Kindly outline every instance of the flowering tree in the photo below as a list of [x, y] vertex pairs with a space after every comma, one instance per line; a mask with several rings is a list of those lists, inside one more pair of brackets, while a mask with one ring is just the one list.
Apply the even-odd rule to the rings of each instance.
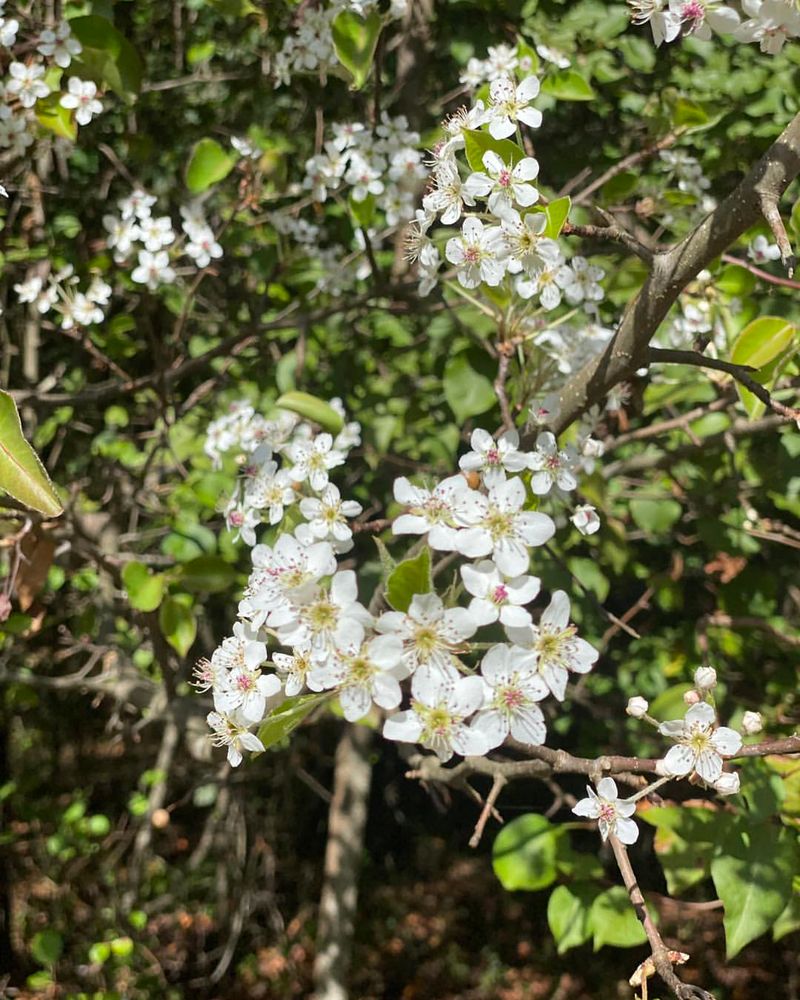
[[[45, 676], [55, 684], [92, 689], [118, 707], [164, 723], [141, 825], [126, 849], [131, 886], [137, 887], [165, 807], [177, 750], [202, 713], [229, 766], [275, 760], [289, 742], [337, 715], [345, 720], [337, 754], [314, 975], [318, 997], [345, 996], [373, 747], [406, 761], [406, 776], [430, 789], [457, 788], [477, 803], [472, 847], [501, 812], [509, 783], [544, 783], [553, 803], [504, 823], [492, 846], [494, 870], [506, 890], [549, 890], [547, 920], [560, 953], [583, 944], [649, 947], [629, 982], [644, 998], [653, 975], [677, 998], [711, 996], [685, 952], [666, 943], [627, 852], [649, 828], [670, 896], [710, 882], [722, 905], [729, 958], [768, 930], [777, 940], [799, 928], [795, 677], [798, 606], [790, 558], [763, 571], [764, 546], [798, 547], [796, 457], [800, 452], [794, 252], [800, 216], [784, 198], [800, 170], [800, 121], [793, 92], [800, 10], [789, 0], [722, 2], [527, 3], [492, 36], [455, 30], [460, 5], [334, 0], [266, 12], [246, 0], [174, 5], [171, 52], [146, 55], [140, 44], [160, 16], [148, 3], [132, 14], [100, 3], [0, 13], [5, 102], [0, 111], [4, 206], [5, 339], [20, 355], [6, 367], [21, 386], [1, 396], [0, 484], [9, 493], [3, 679], [36, 687], [19, 651], [58, 643], [89, 654], [78, 674]], [[108, 613], [57, 623], [56, 595], [89, 566]], [[748, 638], [768, 637], [790, 661], [771, 686], [756, 687], [747, 671]], [[585, 836], [588, 829], [609, 845], [622, 886], [612, 883]], [[210, 975], [217, 983], [231, 964], [246, 913]], [[604, 725], [581, 737], [580, 714], [598, 705]], [[111, 627], [113, 603], [124, 593], [130, 618]], [[91, 434], [91, 457], [112, 473], [99, 479], [78, 435]], [[239, 604], [209, 616], [209, 593]], [[188, 127], [172, 132], [175, 93]], [[44, 455], [56, 489], [21, 431]], [[663, 615], [638, 630], [653, 603]]]

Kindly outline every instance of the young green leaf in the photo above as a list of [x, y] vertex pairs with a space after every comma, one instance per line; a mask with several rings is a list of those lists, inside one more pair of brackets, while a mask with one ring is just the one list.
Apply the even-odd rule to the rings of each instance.
[[368, 79], [382, 26], [382, 18], [378, 12], [373, 11], [365, 18], [349, 10], [344, 10], [333, 21], [331, 27], [332, 38], [337, 58], [352, 78], [351, 90], [361, 90]]
[[304, 418], [320, 425], [325, 430], [333, 434], [338, 434], [344, 426], [344, 421], [338, 412], [329, 404], [322, 400], [307, 393], [298, 391], [290, 391], [280, 396], [276, 402], [277, 406], [295, 413]]
[[585, 78], [575, 70], [563, 70], [546, 77], [542, 83], [541, 91], [545, 94], [549, 94], [558, 100], [573, 101], [585, 101], [594, 100], [597, 96], [596, 92]]
[[164, 595], [166, 584], [166, 578], [164, 574], [153, 574], [143, 563], [132, 561], [125, 564], [122, 570], [122, 580], [131, 605], [134, 609], [144, 612], [150, 612], [156, 610], [160, 605]]
[[14, 401], [8, 393], [0, 391], [0, 488], [28, 507], [50, 517], [58, 516], [63, 511], [63, 507], [41, 462], [33, 449], [23, 437], [20, 419]]
[[393, 568], [388, 577], [386, 587], [386, 600], [396, 611], [407, 612], [414, 595], [428, 593], [433, 589], [431, 574], [431, 556], [430, 551], [426, 546], [416, 557], [402, 561]]
[[273, 711], [269, 715], [258, 730], [258, 737], [266, 749], [280, 742], [292, 733], [314, 709], [332, 697], [332, 693], [324, 692], [319, 694], [302, 695], [288, 698]]
[[159, 611], [159, 624], [166, 640], [181, 657], [185, 657], [195, 640], [197, 632], [197, 622], [191, 606], [191, 600], [188, 595], [169, 596], [161, 603]]
[[519, 817], [506, 824], [495, 839], [492, 850], [494, 872], [506, 890], [539, 890], [552, 884], [557, 878], [558, 841], [563, 829], [555, 826], [545, 817], [535, 813], [530, 813]]
[[516, 143], [508, 139], [495, 139], [488, 132], [466, 129], [462, 132], [465, 142], [465, 154], [470, 168], [474, 171], [483, 172], [485, 169], [482, 157], [488, 151], [493, 151], [507, 164], [515, 165], [527, 155]]
[[220, 144], [211, 138], [203, 138], [194, 147], [186, 170], [186, 183], [190, 191], [195, 194], [199, 193], [225, 178], [235, 165], [235, 160], [227, 154]]

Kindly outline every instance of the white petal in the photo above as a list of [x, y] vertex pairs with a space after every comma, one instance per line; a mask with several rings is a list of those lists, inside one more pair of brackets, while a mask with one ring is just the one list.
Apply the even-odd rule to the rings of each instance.
[[384, 723], [383, 734], [384, 738], [405, 742], [418, 742], [422, 732], [422, 722], [414, 711], [407, 710], [388, 717]]
[[621, 817], [617, 819], [615, 830], [617, 838], [624, 844], [629, 845], [635, 843], [638, 838], [639, 830], [636, 824], [632, 819]]
[[597, 819], [600, 814], [600, 804], [596, 798], [588, 797], [578, 801], [572, 810], [573, 814], [593, 819]]
[[563, 590], [558, 590], [553, 593], [550, 603], [543, 613], [541, 619], [541, 625], [553, 626], [556, 629], [564, 629], [569, 625], [570, 609], [570, 603], [567, 595]]
[[511, 719], [510, 729], [514, 738], [523, 743], [530, 745], [542, 745], [546, 738], [546, 727], [542, 711], [535, 706], [529, 706], [516, 711]]
[[617, 800], [618, 796], [618, 791], [615, 781], [610, 777], [603, 777], [597, 784], [597, 790], [599, 795], [603, 798], [609, 801]]
[[674, 776], [682, 776], [688, 774], [693, 770], [695, 761], [695, 755], [691, 748], [683, 745], [676, 745], [669, 750], [664, 759], [664, 767], [665, 773]]
[[739, 733], [727, 727], [719, 727], [714, 733], [711, 738], [711, 742], [715, 749], [722, 755], [727, 756], [731, 756], [739, 752], [743, 743]]
[[508, 735], [508, 721], [504, 714], [497, 710], [480, 711], [472, 721], [471, 728], [481, 733], [485, 738], [490, 749], [494, 749], [502, 744]]

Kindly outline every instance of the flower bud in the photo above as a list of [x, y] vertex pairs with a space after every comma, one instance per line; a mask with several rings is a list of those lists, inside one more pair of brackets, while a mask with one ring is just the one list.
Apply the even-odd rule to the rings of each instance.
[[715, 669], [710, 667], [701, 667], [696, 670], [694, 676], [694, 682], [698, 691], [703, 692], [709, 691], [715, 687], [717, 683], [717, 677]]
[[748, 735], [754, 735], [762, 731], [763, 727], [762, 715], [758, 712], [746, 711], [743, 716], [741, 724], [742, 732]]
[[626, 709], [626, 713], [633, 718], [642, 718], [647, 712], [649, 708], [649, 704], [647, 700], [640, 696], [636, 696], [629, 699]]
[[581, 505], [576, 508], [570, 519], [571, 521], [581, 534], [588, 535], [595, 533], [600, 527], [600, 519], [594, 507], [590, 505]]
[[683, 697], [683, 701], [687, 706], [691, 706], [700, 703], [701, 697], [696, 690], [690, 690], [685, 693]]
[[723, 772], [714, 784], [715, 790], [722, 795], [729, 795], [738, 793], [740, 789], [740, 780], [738, 772]]

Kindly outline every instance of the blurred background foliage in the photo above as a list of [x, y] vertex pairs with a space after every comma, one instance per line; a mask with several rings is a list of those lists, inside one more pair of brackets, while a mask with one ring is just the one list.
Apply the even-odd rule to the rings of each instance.
[[[248, 568], [248, 553], [225, 531], [220, 510], [234, 483], [236, 468], [213, 469], [203, 453], [204, 428], [233, 401], [246, 397], [266, 413], [281, 393], [297, 387], [325, 399], [339, 395], [365, 436], [338, 485], [376, 517], [391, 513], [391, 481], [411, 471], [448, 475], [473, 426], [498, 427], [490, 328], [482, 314], [417, 297], [389, 249], [376, 254], [381, 276], [338, 297], [317, 289], [318, 265], [274, 229], [268, 213], [296, 198], [290, 189], [314, 149], [315, 120], [365, 119], [371, 91], [351, 92], [344, 79], [299, 78], [277, 91], [265, 71], [297, 13], [296, 5], [235, 0], [96, 0], [63, 5], [68, 17], [94, 13], [112, 21], [141, 59], [141, 76], [73, 147], [43, 144], [30, 168], [40, 180], [43, 224], [25, 197], [1, 233], [2, 384], [42, 390], [22, 407], [26, 429], [68, 502], [64, 519], [34, 524], [23, 539], [10, 616], [0, 627], [0, 816], [0, 970], [23, 995], [76, 998], [290, 997], [308, 994], [333, 757], [340, 721], [331, 713], [233, 774], [205, 740], [206, 701], [187, 686], [192, 664], [227, 634]], [[677, 376], [641, 377], [601, 428], [609, 452], [583, 487], [605, 518], [603, 530], [589, 538], [569, 534], [535, 567], [546, 589], [566, 588], [583, 633], [603, 651], [597, 669], [572, 689], [564, 712], [548, 721], [554, 743], [579, 754], [659, 751], [623, 711], [628, 696], [645, 695], [660, 718], [676, 717], [695, 666], [710, 662], [724, 679], [717, 700], [734, 725], [746, 708], [763, 711], [769, 735], [786, 735], [798, 724], [797, 669], [800, 656], [800, 430], [767, 416], [751, 421], [730, 384], [686, 368]], [[657, 52], [618, 2], [435, 0], [422, 33], [386, 47], [382, 64], [384, 102], [433, 143], [440, 118], [457, 107], [458, 70], [491, 41], [546, 43], [568, 55], [592, 100], [558, 97], [570, 86], [549, 66], [536, 147], [544, 186], [557, 193], [583, 169], [593, 178], [676, 128], [679, 147], [698, 159], [716, 197], [726, 194], [798, 109], [800, 50], [791, 44], [770, 60], [751, 46], [692, 40]], [[589, 997], [630, 995], [622, 984], [646, 952], [623, 926], [605, 941], [634, 946], [624, 955], [549, 933], [586, 879], [613, 887], [614, 867], [582, 831], [535, 864], [538, 889], [504, 893], [491, 868], [492, 834], [474, 852], [465, 847], [476, 818], [474, 803], [408, 782], [396, 746], [377, 748], [354, 965], [354, 997]], [[725, 998], [799, 995], [797, 895], [777, 926], [725, 966], [720, 911], [709, 906], [711, 843], [655, 816], [634, 857], [668, 937], [681, 942]], [[102, 215], [136, 180], [173, 216], [189, 198], [186, 169], [197, 141], [246, 134], [262, 152], [256, 167], [244, 162], [207, 192], [206, 210], [224, 230], [225, 257], [202, 279], [145, 292], [114, 266], [103, 244]], [[108, 276], [129, 293], [101, 327], [73, 340], [43, 320], [34, 380], [21, 366], [24, 311], [10, 291], [33, 263], [44, 260]], [[597, 193], [601, 205], [625, 206], [634, 221], [662, 220], [665, 240], [685, 233], [699, 215], [656, 158], [618, 174]], [[765, 283], [742, 267], [718, 262], [708, 291], [731, 344], [747, 322], [764, 313], [797, 321], [797, 293]], [[795, 831], [800, 817], [800, 778], [765, 764], [751, 768], [765, 823]], [[599, 244], [581, 247], [609, 272], [600, 317], [610, 326], [643, 278], [641, 263]], [[532, 782], [505, 793], [504, 818], [538, 811], [557, 824], [569, 816], [560, 790]], [[535, 398], [537, 357], [533, 351], [511, 375], [510, 394], [522, 404]], [[374, 541], [363, 535], [356, 540], [365, 600], [382, 572]], [[352, 221], [333, 205], [323, 219], [327, 241], [352, 243]], [[398, 51], [413, 51], [413, 72], [396, 84]], [[19, 512], [0, 512], [6, 539], [20, 532]], [[652, 437], [636, 431], [667, 419], [675, 425]], [[12, 573], [12, 546], [5, 546], [3, 573]], [[566, 780], [566, 793], [582, 794], [581, 782]]]

